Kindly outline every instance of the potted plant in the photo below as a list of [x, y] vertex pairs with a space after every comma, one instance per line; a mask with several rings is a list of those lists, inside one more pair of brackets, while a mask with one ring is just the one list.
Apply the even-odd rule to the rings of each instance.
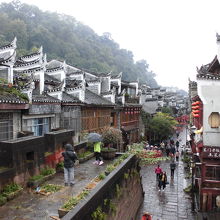
[[111, 127], [104, 127], [101, 132], [102, 134], [102, 141], [104, 145], [104, 147], [101, 151], [103, 159], [111, 159], [115, 157], [116, 150], [119, 144], [120, 146], [122, 139], [122, 132], [118, 129]]

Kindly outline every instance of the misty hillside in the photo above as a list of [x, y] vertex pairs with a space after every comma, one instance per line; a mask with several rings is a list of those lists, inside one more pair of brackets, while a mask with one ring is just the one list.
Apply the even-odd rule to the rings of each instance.
[[16, 36], [18, 40], [17, 43], [18, 46], [17, 51], [18, 56], [24, 55], [34, 51], [42, 45], [47, 56], [48, 60], [55, 59], [66, 60], [66, 63], [88, 70], [98, 72], [107, 72], [111, 71], [115, 73], [123, 72], [123, 79], [127, 81], [131, 81], [139, 79], [139, 81], [147, 84], [152, 87], [158, 87], [157, 83], [154, 78], [155, 74], [149, 70], [148, 64], [146, 60], [134, 61], [132, 52], [125, 49], [121, 49], [119, 45], [111, 37], [111, 33], [105, 33], [101, 36], [97, 35], [91, 28], [81, 23], [71, 16], [55, 13], [41, 11], [38, 7], [32, 5], [22, 4], [18, 1], [14, 1], [10, 3], [2, 3], [0, 6], [0, 46], [8, 43]]

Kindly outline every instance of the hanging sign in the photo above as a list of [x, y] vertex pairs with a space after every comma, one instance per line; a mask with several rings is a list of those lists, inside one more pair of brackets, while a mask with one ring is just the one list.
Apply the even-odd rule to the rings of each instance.
[[203, 150], [203, 157], [208, 158], [220, 158], [220, 147], [205, 147], [204, 145]]

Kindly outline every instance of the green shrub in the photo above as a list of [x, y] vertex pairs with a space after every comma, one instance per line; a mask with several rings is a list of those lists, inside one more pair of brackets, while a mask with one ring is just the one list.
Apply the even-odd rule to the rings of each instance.
[[66, 210], [69, 211], [75, 207], [81, 199], [83, 199], [89, 194], [89, 190], [84, 189], [79, 195], [71, 197], [68, 201], [67, 200], [61, 208]]
[[98, 178], [101, 180], [105, 179], [106, 177], [105, 173], [103, 172], [99, 174]]
[[46, 176], [50, 175], [55, 173], [55, 169], [53, 168], [45, 167], [47, 168], [42, 169], [40, 172], [41, 175]]
[[64, 187], [60, 185], [50, 184], [46, 184], [42, 186], [41, 189], [42, 190], [44, 190], [46, 192], [52, 192], [53, 193], [58, 191]]
[[56, 169], [60, 169], [58, 168], [63, 169], [64, 167], [64, 162], [58, 162], [60, 163], [56, 164]]
[[41, 179], [45, 176], [41, 175], [36, 175], [31, 177], [30, 176], [29, 181], [36, 181]]
[[7, 185], [4, 187], [2, 192], [3, 196], [7, 196], [9, 194], [18, 190], [22, 189], [21, 186], [15, 183], [13, 183], [8, 185]]
[[0, 206], [5, 204], [7, 200], [8, 199], [4, 196], [0, 194]]
[[115, 169], [115, 166], [113, 164], [109, 164], [109, 166], [108, 164], [105, 170], [105, 171], [110, 173], [111, 172]]

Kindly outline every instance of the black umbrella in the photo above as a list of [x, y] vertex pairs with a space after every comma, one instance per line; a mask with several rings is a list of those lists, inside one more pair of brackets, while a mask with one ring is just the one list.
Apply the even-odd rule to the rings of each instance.
[[91, 143], [98, 142], [102, 141], [102, 136], [100, 134], [96, 133], [89, 133], [87, 137], [88, 138], [88, 142], [93, 142]]

